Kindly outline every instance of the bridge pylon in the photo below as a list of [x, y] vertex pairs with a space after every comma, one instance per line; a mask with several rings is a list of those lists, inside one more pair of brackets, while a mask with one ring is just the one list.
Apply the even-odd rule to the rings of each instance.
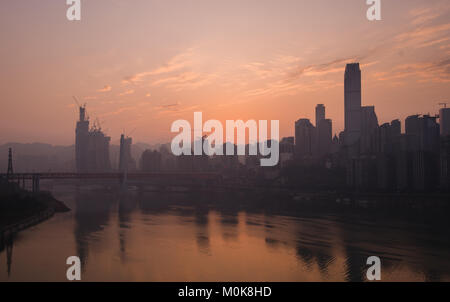
[[12, 148], [9, 148], [8, 159], [8, 165], [7, 176], [9, 179], [9, 176], [13, 175], [13, 171], [12, 154]]

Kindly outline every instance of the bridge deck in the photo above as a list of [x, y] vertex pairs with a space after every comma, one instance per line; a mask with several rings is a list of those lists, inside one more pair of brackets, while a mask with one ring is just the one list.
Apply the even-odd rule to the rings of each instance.
[[[16, 173], [8, 176], [11, 179], [31, 179], [34, 177], [38, 177], [42, 180], [47, 179], [120, 179], [124, 177], [123, 173], [116, 172], [94, 173], [72, 173], [46, 172], [40, 173]], [[188, 173], [190, 172], [178, 173], [169, 172], [161, 173], [163, 172], [145, 173], [136, 172], [134, 173], [127, 173], [127, 179], [156, 179], [161, 180], [163, 179], [168, 180], [185, 179], [208, 180], [219, 180], [223, 177], [218, 173]], [[0, 177], [6, 178], [8, 174], [0, 174]]]

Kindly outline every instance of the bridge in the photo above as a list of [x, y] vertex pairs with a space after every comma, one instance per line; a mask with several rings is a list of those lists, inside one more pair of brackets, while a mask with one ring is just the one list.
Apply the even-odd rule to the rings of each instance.
[[222, 176], [218, 173], [181, 172], [140, 172], [128, 173], [112, 172], [96, 173], [44, 172], [42, 173], [20, 173], [0, 174], [0, 177], [6, 179], [11, 182], [16, 182], [23, 187], [25, 187], [26, 182], [31, 180], [33, 192], [38, 192], [40, 188], [40, 180], [117, 180], [118, 183], [125, 184], [134, 184], [164, 186], [210, 186], [222, 184]]
[[40, 192], [40, 180], [117, 180], [120, 184], [125, 185], [129, 183], [143, 185], [170, 186], [182, 186], [186, 187], [199, 186], [204, 187], [218, 185], [222, 184], [222, 177], [220, 173], [196, 172], [120, 172], [85, 173], [65, 172], [50, 172], [14, 173], [12, 161], [12, 149], [9, 147], [8, 162], [8, 169], [6, 174], [0, 174], [0, 179], [5, 179], [10, 182], [17, 182], [21, 187], [25, 189], [27, 181], [31, 180], [33, 192]]

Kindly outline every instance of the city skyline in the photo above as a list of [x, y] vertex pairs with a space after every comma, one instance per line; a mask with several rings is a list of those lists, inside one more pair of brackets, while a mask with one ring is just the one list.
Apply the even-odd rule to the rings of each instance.
[[[214, 298], [266, 297], [281, 300], [280, 295], [301, 296], [303, 282], [376, 282], [450, 282], [450, 19], [450, 0], [358, 0], [334, 1], [288, 0], [94, 0], [0, 1], [0, 99], [0, 283], [23, 282], [149, 282], [146, 296]], [[307, 285], [318, 296], [322, 288]]]
[[[0, 4], [2, 28], [10, 28], [9, 32], [1, 31], [6, 46], [0, 54], [6, 64], [0, 75], [3, 104], [0, 125], [5, 131], [0, 138], [0, 143], [15, 142], [43, 142], [58, 145], [73, 145], [73, 126], [77, 109], [72, 99], [73, 94], [86, 104], [92, 116], [99, 118], [106, 133], [117, 143], [121, 133], [133, 131], [134, 142], [163, 143], [170, 139], [170, 124], [177, 119], [191, 119], [192, 111], [202, 111], [207, 119], [280, 120], [280, 137], [293, 136], [292, 122], [302, 116], [314, 120], [314, 105], [325, 104], [329, 118], [333, 120], [333, 135], [344, 129], [343, 87], [342, 76], [346, 63], [359, 61], [363, 70], [362, 102], [364, 106], [375, 105], [381, 124], [397, 118], [403, 121], [407, 116], [415, 114], [436, 114], [450, 92], [448, 67], [450, 24], [448, 20], [450, 5], [445, 1], [399, 1], [383, 3], [383, 21], [371, 23], [365, 19], [366, 3], [357, 0], [346, 3], [312, 3], [304, 1], [288, 1], [281, 7], [271, 2], [199, 2], [187, 7], [177, 2], [177, 12], [172, 3], [157, 3], [149, 1], [136, 1], [132, 3], [108, 2], [108, 7], [101, 1], [83, 3], [83, 18], [79, 23], [69, 23], [65, 18], [65, 4], [48, 1], [33, 3], [17, 1]], [[126, 22], [128, 14], [133, 15], [133, 21]], [[341, 46], [339, 50], [330, 46], [337, 43]], [[271, 27], [263, 26], [270, 21]]]

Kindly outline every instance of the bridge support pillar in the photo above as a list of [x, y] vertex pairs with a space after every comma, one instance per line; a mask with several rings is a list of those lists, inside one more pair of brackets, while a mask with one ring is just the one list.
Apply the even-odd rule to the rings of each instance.
[[32, 192], [34, 193], [38, 193], [40, 190], [40, 179], [39, 175], [36, 174], [32, 176]]

